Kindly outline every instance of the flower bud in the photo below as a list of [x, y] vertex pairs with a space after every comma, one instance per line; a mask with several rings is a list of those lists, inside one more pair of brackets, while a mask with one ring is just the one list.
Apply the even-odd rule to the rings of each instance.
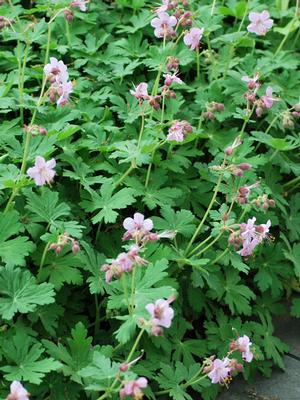
[[233, 151], [233, 149], [230, 145], [230, 147], [227, 147], [225, 150], [225, 154], [228, 156], [232, 155]]
[[244, 186], [243, 186], [239, 188], [239, 193], [243, 196], [247, 195], [247, 193], [248, 195], [250, 191], [249, 191], [248, 187]]
[[62, 249], [62, 247], [58, 245], [57, 245], [55, 249], [55, 252], [57, 255], [61, 253]]
[[41, 127], [39, 127], [39, 133], [44, 136], [45, 135], [47, 135], [47, 130], [45, 128]]
[[241, 163], [239, 166], [240, 169], [244, 171], [249, 170], [252, 168], [251, 164], [247, 163]]
[[268, 203], [270, 207], [275, 207], [276, 204], [274, 200], [272, 199], [268, 199]]
[[129, 367], [128, 363], [125, 363], [121, 364], [119, 368], [120, 372], [126, 372], [129, 368]]
[[49, 250], [56, 250], [56, 249], [58, 245], [55, 243], [51, 243], [49, 247]]
[[300, 112], [294, 111], [293, 110], [292, 115], [297, 118], [298, 117], [300, 116]]
[[71, 22], [73, 21], [74, 16], [72, 11], [68, 9], [66, 9], [65, 11], [64, 9], [64, 14], [66, 21], [70, 23]]
[[261, 117], [261, 116], [263, 112], [263, 108], [258, 106], [256, 109], [256, 113], [257, 117]]
[[77, 253], [80, 251], [80, 247], [78, 241], [74, 241], [72, 247], [72, 252], [76, 254]]

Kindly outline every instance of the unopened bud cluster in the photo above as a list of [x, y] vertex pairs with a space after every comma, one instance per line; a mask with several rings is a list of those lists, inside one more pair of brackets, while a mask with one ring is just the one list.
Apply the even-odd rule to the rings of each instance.
[[59, 236], [57, 242], [53, 243], [50, 244], [49, 249], [55, 251], [56, 254], [60, 254], [63, 248], [66, 246], [70, 245], [73, 253], [77, 254], [80, 250], [79, 242], [73, 238], [66, 232], [64, 234], [60, 235]]
[[215, 118], [215, 113], [223, 111], [224, 109], [225, 108], [223, 103], [211, 102], [206, 105], [206, 111], [202, 113], [202, 117], [207, 120], [214, 120]]

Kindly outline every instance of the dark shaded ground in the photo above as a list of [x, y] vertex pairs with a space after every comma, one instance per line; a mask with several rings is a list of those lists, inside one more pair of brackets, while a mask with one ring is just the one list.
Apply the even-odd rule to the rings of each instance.
[[270, 379], [262, 377], [257, 378], [255, 384], [248, 385], [241, 379], [237, 378], [230, 386], [228, 390], [226, 390], [220, 395], [218, 400], [300, 400], [300, 321], [287, 316], [278, 318], [275, 322], [276, 330], [276, 334], [288, 344], [290, 348], [289, 353], [285, 357], [286, 372], [282, 372], [278, 370], [274, 371]]

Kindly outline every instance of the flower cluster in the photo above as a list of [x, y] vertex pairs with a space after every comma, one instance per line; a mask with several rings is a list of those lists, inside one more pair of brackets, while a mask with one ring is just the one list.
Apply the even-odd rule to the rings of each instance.
[[213, 384], [218, 384], [227, 385], [231, 380], [233, 375], [243, 370], [243, 365], [236, 360], [238, 359], [230, 358], [234, 351], [241, 353], [243, 360], [250, 363], [253, 359], [253, 354], [251, 350], [251, 346], [252, 344], [248, 336], [244, 335], [245, 336], [239, 337], [235, 342], [230, 343], [230, 347], [227, 356], [222, 359], [212, 357], [206, 360], [204, 369], [203, 370], [207, 375], [210, 379]]
[[68, 81], [69, 75], [67, 70], [67, 66], [62, 61], [58, 61], [55, 57], [50, 57], [50, 63], [44, 66], [44, 72], [47, 80], [50, 81], [51, 85], [49, 89], [49, 98], [51, 102], [56, 102], [57, 106], [62, 106], [66, 105], [69, 101], [69, 97], [73, 89], [72, 82]]
[[300, 102], [299, 102], [292, 107], [292, 108], [285, 111], [282, 116], [282, 124], [283, 128], [293, 128], [295, 124], [294, 119], [297, 118], [297, 119], [300, 118]]
[[206, 111], [202, 113], [202, 117], [207, 120], [214, 120], [215, 118], [215, 112], [219, 112], [224, 110], [224, 103], [212, 102], [206, 105]]
[[52, 160], [47, 161], [41, 156], [37, 156], [35, 160], [35, 165], [27, 170], [27, 174], [30, 178], [34, 179], [36, 185], [38, 186], [42, 186], [46, 184], [51, 184], [56, 173], [54, 169], [56, 165], [56, 163], [55, 159], [50, 159]]
[[105, 278], [108, 283], [114, 278], [118, 279], [126, 272], [131, 272], [135, 265], [142, 266], [147, 264], [147, 261], [140, 256], [141, 253], [146, 243], [150, 241], [155, 241], [161, 238], [173, 238], [177, 232], [170, 231], [166, 231], [159, 234], [157, 233], [151, 232], [153, 228], [153, 223], [151, 219], [145, 219], [144, 215], [140, 213], [135, 213], [132, 219], [130, 216], [123, 221], [123, 227], [127, 230], [123, 236], [123, 241], [134, 240], [135, 244], [131, 246], [127, 252], [120, 253], [117, 258], [113, 260], [108, 264], [104, 264], [101, 269], [105, 274]]
[[254, 33], [259, 36], [264, 36], [271, 29], [273, 25], [273, 21], [274, 20], [270, 19], [270, 15], [269, 12], [265, 10], [261, 13], [251, 12], [249, 14], [249, 19], [251, 23], [247, 26], [247, 28], [248, 32], [253, 33]]
[[174, 310], [170, 307], [170, 303], [176, 299], [172, 298], [167, 300], [161, 299], [156, 300], [156, 302], [147, 304], [145, 308], [151, 316], [150, 324], [151, 330], [151, 334], [155, 336], [163, 335], [163, 328], [170, 328], [174, 314]]
[[31, 134], [33, 138], [34, 137], [38, 135], [42, 135], [43, 136], [47, 135], [47, 130], [43, 127], [39, 126], [35, 124], [31, 125], [28, 125], [24, 124], [23, 129], [23, 131], [27, 134]]
[[139, 255], [141, 249], [138, 245], [134, 245], [130, 247], [129, 252], [123, 252], [118, 255], [116, 259], [112, 260], [110, 264], [105, 264], [101, 267], [101, 271], [105, 272], [105, 279], [107, 283], [111, 282], [113, 278], [119, 279], [125, 272], [131, 272], [134, 266], [138, 265], [139, 266], [147, 265], [147, 261]]
[[167, 137], [167, 140], [170, 141], [182, 142], [187, 134], [192, 132], [192, 127], [187, 121], [181, 120], [183, 121], [174, 121], [169, 129]]
[[87, 11], [87, 7], [86, 6], [89, 1], [90, 0], [73, 0], [70, 5], [70, 8], [66, 8], [64, 11], [65, 18], [68, 22], [72, 22], [74, 18], [74, 14], [73, 13], [72, 8], [78, 8], [80, 11], [85, 12]]
[[49, 249], [50, 250], [54, 250], [56, 254], [60, 254], [64, 246], [71, 244], [71, 249], [73, 253], [77, 254], [80, 250], [79, 242], [73, 238], [66, 232], [64, 234], [60, 235], [59, 236], [57, 242], [53, 243], [50, 244]]
[[30, 394], [27, 391], [19, 381], [13, 381], [10, 386], [10, 393], [6, 398], [6, 400], [29, 400], [29, 398]]
[[248, 219], [247, 223], [243, 223], [239, 225], [239, 229], [231, 233], [229, 237], [229, 243], [234, 246], [237, 251], [242, 245], [242, 249], [236, 252], [243, 257], [249, 256], [254, 253], [254, 249], [268, 237], [269, 229], [271, 225], [271, 221], [269, 219], [266, 224], [255, 225], [256, 219], [254, 216], [252, 219]]
[[243, 76], [241, 79], [246, 82], [248, 87], [248, 91], [243, 95], [247, 101], [247, 109], [250, 110], [254, 108], [257, 116], [260, 117], [265, 109], [269, 109], [273, 107], [274, 102], [280, 100], [273, 96], [273, 91], [272, 87], [268, 86], [264, 95], [257, 99], [257, 92], [261, 85], [259, 81], [259, 76], [257, 73], [252, 79], [248, 76]]

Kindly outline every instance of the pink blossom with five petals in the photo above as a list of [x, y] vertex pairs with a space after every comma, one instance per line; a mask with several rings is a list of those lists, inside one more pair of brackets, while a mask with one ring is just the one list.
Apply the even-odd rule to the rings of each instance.
[[191, 49], [189, 50], [194, 50], [199, 47], [199, 44], [201, 39], [203, 35], [204, 29], [202, 28], [191, 28], [184, 36], [184, 43]]
[[265, 10], [261, 13], [251, 12], [249, 14], [249, 19], [251, 23], [249, 24], [247, 28], [248, 32], [253, 33], [257, 34], [255, 35], [263, 36], [270, 30], [273, 25], [273, 21], [274, 20], [270, 19], [270, 15], [269, 12]]
[[151, 303], [147, 304], [145, 308], [150, 314], [152, 318], [152, 321], [154, 325], [163, 327], [168, 328], [171, 326], [171, 323], [174, 316], [174, 310], [170, 307], [169, 302], [169, 301], [162, 299], [158, 299], [155, 303]]
[[231, 369], [230, 366], [230, 361], [227, 357], [223, 360], [219, 359], [215, 359], [212, 363], [212, 368], [210, 372], [209, 371], [208, 376], [213, 384], [221, 383], [222, 384], [230, 374]]
[[159, 12], [157, 16], [151, 21], [151, 26], [155, 28], [154, 33], [154, 35], [158, 38], [169, 37], [175, 35], [175, 32], [173, 28], [177, 24], [177, 20], [175, 16], [169, 16], [169, 14], [165, 12]]
[[35, 160], [35, 165], [27, 170], [27, 175], [31, 178], [35, 180], [35, 184], [38, 186], [42, 186], [47, 183], [47, 185], [51, 183], [56, 173], [54, 170], [56, 163], [55, 159], [50, 159], [52, 160], [47, 161], [41, 156], [37, 156]]

